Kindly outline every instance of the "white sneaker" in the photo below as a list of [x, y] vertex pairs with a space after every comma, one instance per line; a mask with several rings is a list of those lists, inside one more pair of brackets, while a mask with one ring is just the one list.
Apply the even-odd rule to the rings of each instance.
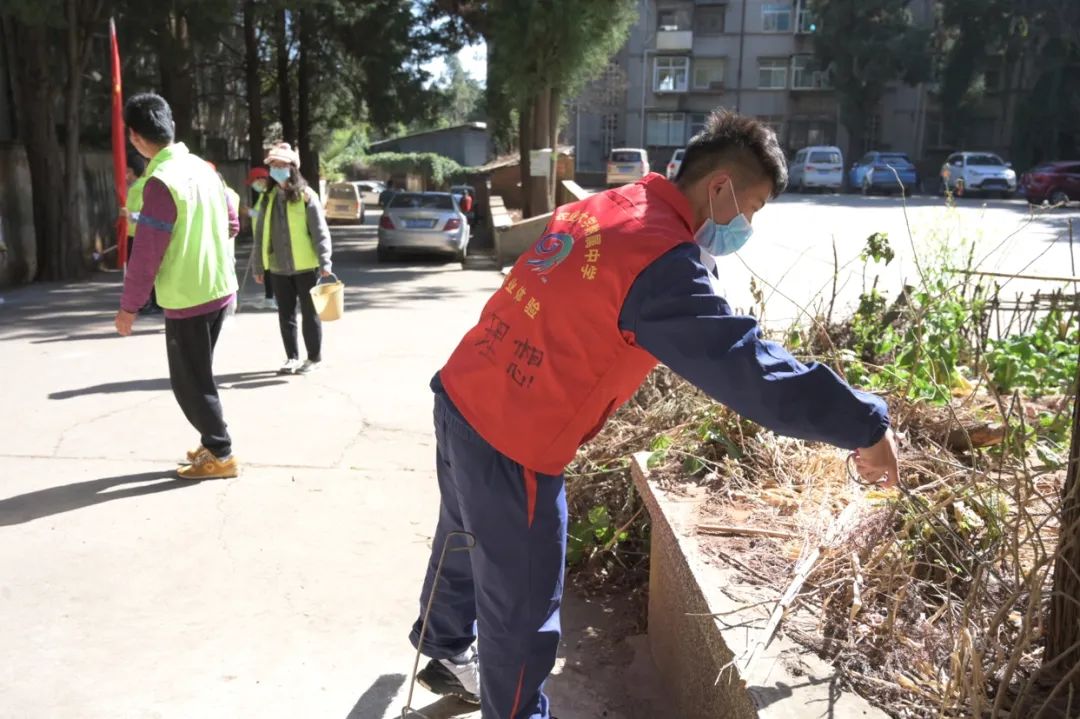
[[319, 361], [305, 360], [300, 367], [294, 373], [305, 375], [315, 371], [320, 365]]
[[474, 648], [470, 649], [462, 655], [453, 659], [431, 660], [428, 664], [417, 676], [417, 682], [436, 695], [455, 696], [473, 704], [480, 704], [480, 681], [478, 655]]
[[277, 311], [278, 309], [278, 305], [276, 300], [274, 297], [266, 298], [264, 296], [263, 300], [262, 309], [265, 309]]
[[299, 369], [301, 368], [303, 363], [298, 359], [287, 359], [278, 372], [278, 374], [285, 375], [289, 375], [296, 374]]
[[258, 310], [265, 309], [264, 299], [263, 297], [259, 297], [250, 301], [250, 305], [252, 309]]

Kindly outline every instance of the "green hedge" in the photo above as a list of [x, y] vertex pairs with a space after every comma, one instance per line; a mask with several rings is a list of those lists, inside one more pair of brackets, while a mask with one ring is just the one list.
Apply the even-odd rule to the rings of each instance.
[[363, 159], [366, 165], [381, 169], [391, 174], [418, 174], [430, 179], [437, 187], [463, 180], [475, 172], [474, 168], [463, 166], [451, 159], [434, 153], [398, 153], [389, 152], [370, 155]]

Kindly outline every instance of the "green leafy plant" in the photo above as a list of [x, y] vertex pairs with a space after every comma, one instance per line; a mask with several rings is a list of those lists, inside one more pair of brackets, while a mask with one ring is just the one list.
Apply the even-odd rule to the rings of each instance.
[[1054, 308], [1036, 321], [1031, 331], [990, 341], [986, 357], [987, 367], [999, 391], [1008, 393], [1020, 387], [1035, 397], [1060, 392], [1066, 392], [1073, 382], [1077, 372], [1077, 347], [1080, 343], [1080, 325], [1074, 318], [1066, 319], [1059, 308]]
[[614, 526], [608, 508], [602, 505], [598, 505], [591, 508], [586, 517], [573, 523], [568, 530], [567, 560], [570, 565], [575, 565], [587, 559], [600, 549], [606, 549], [628, 538], [628, 533], [625, 529], [619, 530]]
[[444, 186], [469, 176], [472, 170], [459, 164], [452, 159], [432, 153], [380, 153], [368, 156], [365, 160], [368, 165], [382, 169], [393, 174], [415, 174], [424, 176], [437, 186]]

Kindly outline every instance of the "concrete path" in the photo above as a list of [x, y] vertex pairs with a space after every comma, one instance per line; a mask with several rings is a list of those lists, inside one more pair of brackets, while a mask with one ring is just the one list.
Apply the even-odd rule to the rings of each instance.
[[[199, 441], [182, 416], [169, 390], [161, 318], [138, 318], [135, 337], [118, 338], [111, 325], [120, 290], [118, 275], [98, 275], [91, 283], [29, 287], [0, 294], [0, 601], [0, 718], [219, 718], [251, 717], [377, 719], [401, 716], [413, 654], [407, 640], [436, 515], [428, 382], [502, 278], [437, 262], [374, 263], [374, 221], [364, 228], [336, 229], [335, 267], [348, 285], [346, 318], [325, 328], [324, 369], [308, 377], [278, 377], [274, 372], [283, 359], [275, 314], [244, 310], [226, 322], [216, 364], [235, 447], [246, 471], [238, 480], [188, 484], [171, 478], [178, 459]], [[549, 687], [560, 719], [650, 719], [666, 716], [641, 638], [617, 644], [608, 637], [622, 608], [569, 597], [563, 658]], [[480, 712], [418, 692], [414, 703], [427, 717], [478, 716]], [[249, 281], [245, 301], [261, 292]]]

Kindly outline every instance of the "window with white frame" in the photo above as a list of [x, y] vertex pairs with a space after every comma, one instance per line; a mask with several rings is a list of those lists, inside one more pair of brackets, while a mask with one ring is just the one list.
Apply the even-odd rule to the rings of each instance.
[[798, 0], [796, 15], [796, 19], [795, 32], [801, 34], [808, 34], [816, 31], [817, 27], [816, 19], [809, 6], [811, 0]]
[[726, 63], [724, 58], [695, 58], [693, 73], [692, 89], [696, 91], [722, 91], [724, 87]]
[[676, 56], [659, 56], [655, 58], [654, 73], [654, 92], [687, 92], [689, 69], [689, 58]]
[[759, 73], [758, 88], [763, 89], [782, 90], [787, 88], [787, 82], [788, 60], [785, 58], [762, 58], [758, 60], [758, 69]]
[[792, 32], [793, 10], [791, 3], [765, 3], [762, 7], [762, 26], [764, 32], [783, 33]]
[[808, 54], [792, 56], [791, 65], [791, 88], [808, 90], [815, 89], [826, 89], [830, 87], [828, 74], [819, 68], [813, 56]]
[[689, 117], [689, 123], [688, 138], [691, 138], [704, 131], [705, 126], [710, 113], [691, 113]]
[[686, 139], [686, 118], [685, 113], [649, 113], [647, 117], [646, 130], [646, 142], [648, 146], [679, 147], [684, 146]]

